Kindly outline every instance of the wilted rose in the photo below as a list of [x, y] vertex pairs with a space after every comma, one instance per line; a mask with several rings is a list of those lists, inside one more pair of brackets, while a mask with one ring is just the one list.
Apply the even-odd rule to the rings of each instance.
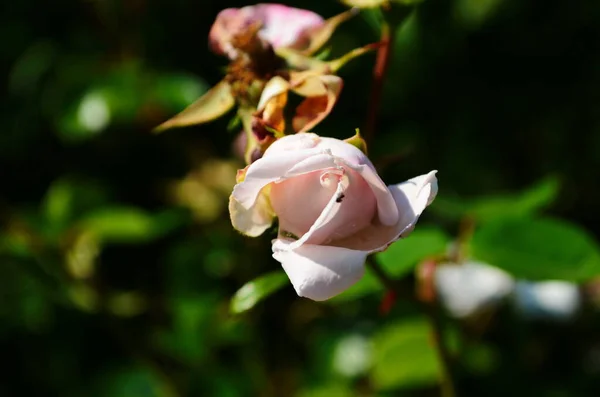
[[360, 279], [364, 272], [364, 262], [368, 254], [383, 250], [396, 240], [410, 233], [423, 210], [433, 201], [437, 192], [437, 180], [434, 171], [399, 184], [386, 186], [365, 154], [351, 143], [310, 133], [301, 133], [277, 139], [266, 151], [263, 157], [239, 172], [238, 181], [230, 198], [229, 208], [233, 226], [246, 235], [258, 236], [270, 227], [275, 216], [279, 218], [279, 237], [273, 241], [273, 257], [281, 263], [298, 295], [315, 300], [326, 300], [342, 292]]
[[277, 4], [259, 4], [240, 8], [228, 8], [219, 13], [209, 33], [209, 42], [212, 49], [217, 53], [226, 55], [234, 60], [238, 55], [236, 40], [254, 31], [258, 32], [257, 37], [263, 44], [267, 44], [276, 49], [281, 47], [301, 49], [307, 45], [308, 34], [324, 24], [324, 19], [316, 13], [310, 11]]

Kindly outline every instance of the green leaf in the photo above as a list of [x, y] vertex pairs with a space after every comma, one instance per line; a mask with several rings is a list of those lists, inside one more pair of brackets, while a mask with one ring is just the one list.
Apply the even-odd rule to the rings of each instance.
[[248, 310], [255, 306], [259, 302], [278, 290], [284, 286], [288, 281], [286, 274], [281, 271], [275, 271], [263, 275], [247, 283], [236, 292], [231, 301], [230, 307], [231, 313], [240, 313]]
[[129, 243], [140, 243], [147, 242], [165, 235], [184, 223], [187, 217], [177, 210], [167, 211], [154, 215], [152, 215], [138, 208], [117, 206], [113, 207], [103, 208], [95, 211], [83, 218], [79, 225], [82, 229], [92, 232], [104, 242]]
[[400, 277], [412, 271], [419, 262], [428, 257], [444, 253], [450, 241], [449, 237], [445, 233], [439, 229], [433, 228], [420, 228], [411, 233], [408, 237], [399, 240], [391, 245], [386, 251], [376, 254], [377, 259], [388, 274], [394, 277]]
[[431, 342], [430, 327], [424, 319], [414, 318], [389, 325], [383, 328], [373, 337], [374, 365], [371, 372], [371, 379], [374, 386], [377, 390], [384, 390], [405, 387], [412, 387], [432, 384], [436, 382], [440, 375], [441, 368], [438, 361], [436, 352]]
[[160, 132], [175, 127], [181, 127], [205, 123], [220, 117], [230, 110], [235, 104], [235, 98], [232, 96], [230, 84], [223, 80], [213, 87], [205, 94], [181, 112], [163, 123], [154, 129], [154, 132]]
[[574, 224], [565, 221], [547, 218], [539, 219], [523, 217], [503, 219], [488, 223], [475, 230], [471, 245], [472, 253], [475, 258], [503, 269], [516, 277], [535, 280], [547, 279], [576, 281], [583, 281], [600, 274], [600, 252], [597, 244], [587, 232]]
[[495, 219], [509, 217], [519, 217], [529, 215], [539, 211], [548, 206], [555, 200], [559, 192], [559, 184], [557, 179], [553, 178], [548, 178], [539, 182], [525, 191], [518, 193], [499, 195], [469, 199], [450, 198], [442, 196], [437, 197], [431, 208], [434, 211], [444, 216], [454, 219], [458, 219], [467, 216], [471, 217], [478, 221], [491, 221]]
[[47, 191], [43, 204], [43, 209], [48, 222], [53, 225], [64, 225], [71, 215], [71, 209], [73, 197], [73, 193], [72, 184], [66, 180], [60, 180], [53, 183]]
[[165, 73], [157, 75], [153, 86], [149, 87], [151, 96], [167, 109], [176, 111], [191, 104], [199, 97], [210, 89], [205, 82], [199, 78], [193, 75], [182, 73]]

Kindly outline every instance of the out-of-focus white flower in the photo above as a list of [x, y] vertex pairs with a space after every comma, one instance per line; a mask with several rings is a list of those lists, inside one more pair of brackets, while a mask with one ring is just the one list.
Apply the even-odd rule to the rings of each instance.
[[446, 263], [438, 265], [435, 275], [435, 284], [443, 305], [452, 316], [460, 318], [467, 317], [496, 304], [512, 291], [515, 283], [512, 277], [501, 269], [483, 263], [473, 262], [467, 262], [463, 264]]
[[333, 367], [338, 373], [347, 377], [353, 377], [364, 374], [369, 368], [371, 361], [372, 347], [368, 339], [361, 335], [353, 334], [342, 338], [336, 345], [333, 356]]
[[573, 283], [562, 281], [528, 282], [523, 281], [518, 281], [515, 291], [515, 300], [518, 310], [522, 312], [526, 317], [537, 319], [567, 320], [573, 317], [577, 312], [581, 304], [581, 296], [577, 285]]

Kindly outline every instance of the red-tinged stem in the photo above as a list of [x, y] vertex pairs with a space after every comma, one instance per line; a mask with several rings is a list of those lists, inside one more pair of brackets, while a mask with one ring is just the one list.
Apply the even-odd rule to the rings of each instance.
[[395, 28], [388, 21], [383, 21], [382, 26], [380, 45], [377, 52], [375, 65], [373, 71], [373, 80], [369, 100], [369, 105], [365, 130], [365, 139], [369, 145], [372, 142], [376, 129], [385, 78], [388, 70], [394, 44]]

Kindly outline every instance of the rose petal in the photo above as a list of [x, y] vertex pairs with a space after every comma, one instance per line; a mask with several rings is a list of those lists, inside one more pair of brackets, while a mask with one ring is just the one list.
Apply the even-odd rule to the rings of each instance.
[[318, 148], [304, 150], [279, 152], [271, 152], [269, 156], [266, 155], [249, 166], [246, 175], [245, 181], [234, 186], [233, 195], [238, 202], [244, 207], [248, 209], [253, 205], [256, 200], [261, 189], [270, 183], [317, 170], [336, 166], [336, 159], [328, 152]]
[[247, 209], [243, 206], [234, 198], [233, 193], [230, 197], [229, 206], [230, 217], [233, 227], [242, 233], [251, 237], [255, 237], [260, 235], [272, 225], [274, 214], [269, 202], [267, 192], [261, 192], [256, 201], [251, 207]]
[[[367, 184], [361, 176], [351, 170], [344, 170], [338, 181], [336, 189], [319, 216], [310, 227], [310, 229], [297, 240], [290, 244], [290, 248], [294, 249], [304, 244], [328, 244], [330, 241], [352, 235], [369, 225], [375, 213], [376, 203], [375, 198], [367, 188]], [[278, 211], [281, 220], [285, 220]], [[310, 205], [314, 205], [311, 199]], [[291, 182], [296, 182], [294, 178]]]
[[407, 235], [411, 232], [419, 217], [424, 210], [436, 198], [438, 187], [436, 175], [437, 171], [431, 171], [430, 173], [412, 178], [405, 182], [398, 184], [388, 186], [397, 205], [400, 216], [399, 222], [395, 225], [398, 233], [398, 237]]
[[371, 252], [381, 251], [399, 238], [406, 236], [412, 231], [419, 217], [424, 210], [434, 199], [437, 193], [437, 179], [435, 175], [437, 171], [431, 172], [411, 179], [405, 182], [395, 185], [391, 185], [388, 187], [395, 201], [400, 216], [398, 222], [392, 226], [387, 226], [377, 223], [373, 224], [350, 237], [331, 242], [332, 245]]
[[305, 48], [309, 39], [306, 34], [324, 25], [324, 19], [316, 13], [310, 11], [277, 4], [260, 4], [252, 6], [248, 6], [240, 8], [230, 8], [220, 11], [209, 33], [209, 45], [214, 52], [228, 56], [233, 60], [239, 55], [232, 42], [236, 36], [247, 34], [250, 27], [254, 24], [259, 24], [260, 28], [258, 34], [261, 39], [268, 43], [274, 48], [284, 47], [297, 48]]
[[304, 245], [294, 250], [289, 250], [289, 242], [279, 239], [273, 241], [273, 257], [280, 262], [299, 296], [318, 301], [326, 300], [341, 293], [357, 282], [364, 275], [364, 262], [368, 253], [359, 251], [336, 247], [313, 245]]
[[319, 147], [330, 149], [333, 155], [342, 159], [344, 164], [346, 164], [361, 175], [369, 185], [377, 200], [378, 216], [380, 222], [384, 225], [395, 225], [398, 221], [398, 208], [390, 191], [377, 173], [374, 166], [364, 153], [354, 146], [348, 143], [331, 138], [322, 138]]
[[253, 7], [256, 17], [260, 19], [263, 23], [263, 27], [260, 31], [260, 36], [271, 44], [274, 48], [285, 47], [295, 48], [296, 47], [304, 47], [307, 40], [306, 35], [311, 30], [319, 27], [324, 24], [324, 19], [319, 15], [311, 11], [307, 10], [290, 7], [278, 4], [260, 4]]
[[[337, 184], [331, 184], [328, 186], [323, 186], [321, 182], [321, 176], [325, 171], [319, 170], [279, 182], [272, 184], [270, 196], [273, 208], [279, 219], [279, 226], [280, 234], [302, 236], [309, 231], [321, 214], [335, 193]], [[339, 172], [336, 168], [332, 170]]]

